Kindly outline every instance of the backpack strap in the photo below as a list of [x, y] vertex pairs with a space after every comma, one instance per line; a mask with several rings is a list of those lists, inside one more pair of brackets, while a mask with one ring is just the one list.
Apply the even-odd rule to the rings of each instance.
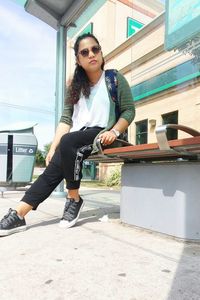
[[117, 89], [118, 87], [117, 72], [119, 72], [115, 69], [109, 69], [105, 71], [105, 78], [108, 89], [111, 97], [113, 101], [114, 103], [115, 101], [115, 110], [116, 120], [118, 120], [120, 115], [120, 107], [118, 99], [118, 93]]
[[[118, 98], [118, 87], [117, 72], [119, 72], [115, 69], [109, 69], [105, 71], [105, 78], [108, 89], [113, 102], [115, 102], [115, 109], [116, 121], [119, 119], [120, 115], [120, 104]], [[125, 132], [120, 135], [119, 139], [124, 141], [127, 142], [128, 142], [128, 131], [126, 128]]]

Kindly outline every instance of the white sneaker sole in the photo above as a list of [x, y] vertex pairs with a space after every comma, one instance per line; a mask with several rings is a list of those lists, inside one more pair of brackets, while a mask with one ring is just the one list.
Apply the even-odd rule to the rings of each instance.
[[6, 236], [19, 232], [25, 231], [27, 228], [26, 224], [25, 226], [22, 226], [18, 227], [8, 230], [0, 230], [0, 236]]
[[60, 221], [58, 226], [61, 228], [66, 228], [66, 229], [74, 226], [77, 222], [79, 218], [79, 216], [83, 208], [84, 204], [84, 201], [81, 206], [78, 214], [76, 218], [75, 220], [74, 218], [74, 220], [70, 222], [65, 220], [62, 220]]

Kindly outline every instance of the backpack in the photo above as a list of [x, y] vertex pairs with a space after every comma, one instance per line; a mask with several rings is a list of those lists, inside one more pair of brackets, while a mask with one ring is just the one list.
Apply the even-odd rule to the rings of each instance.
[[[109, 70], [105, 70], [105, 78], [110, 95], [113, 101], [114, 103], [115, 101], [115, 110], [116, 120], [118, 120], [120, 116], [120, 104], [118, 98], [118, 93], [117, 89], [118, 87], [117, 72], [119, 72], [115, 69], [107, 69]], [[128, 130], [124, 130], [126, 131], [120, 135], [119, 138], [120, 139], [125, 140], [123, 141], [128, 141]]]
[[118, 99], [118, 93], [117, 89], [118, 87], [117, 72], [119, 72], [115, 69], [110, 69], [105, 71], [105, 78], [110, 95], [113, 101], [114, 103], [115, 101], [115, 110], [116, 120], [118, 120], [120, 115], [120, 107]]

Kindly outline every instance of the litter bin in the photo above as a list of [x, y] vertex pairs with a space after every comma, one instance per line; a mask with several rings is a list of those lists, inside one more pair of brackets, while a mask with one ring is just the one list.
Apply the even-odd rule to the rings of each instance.
[[19, 126], [16, 125], [7, 129], [0, 128], [0, 180], [0, 184], [4, 186], [21, 186], [28, 183], [32, 181], [32, 178], [37, 148], [37, 140], [34, 134], [33, 128], [36, 124], [33, 125]]

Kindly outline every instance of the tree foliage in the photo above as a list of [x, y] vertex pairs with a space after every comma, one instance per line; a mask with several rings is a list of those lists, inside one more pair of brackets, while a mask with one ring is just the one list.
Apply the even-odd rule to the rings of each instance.
[[43, 151], [39, 149], [37, 150], [36, 155], [35, 165], [38, 167], [45, 167], [45, 159], [47, 155], [47, 153], [48, 153], [51, 146], [51, 143], [47, 143], [49, 144], [45, 144], [44, 147], [44, 151]]

